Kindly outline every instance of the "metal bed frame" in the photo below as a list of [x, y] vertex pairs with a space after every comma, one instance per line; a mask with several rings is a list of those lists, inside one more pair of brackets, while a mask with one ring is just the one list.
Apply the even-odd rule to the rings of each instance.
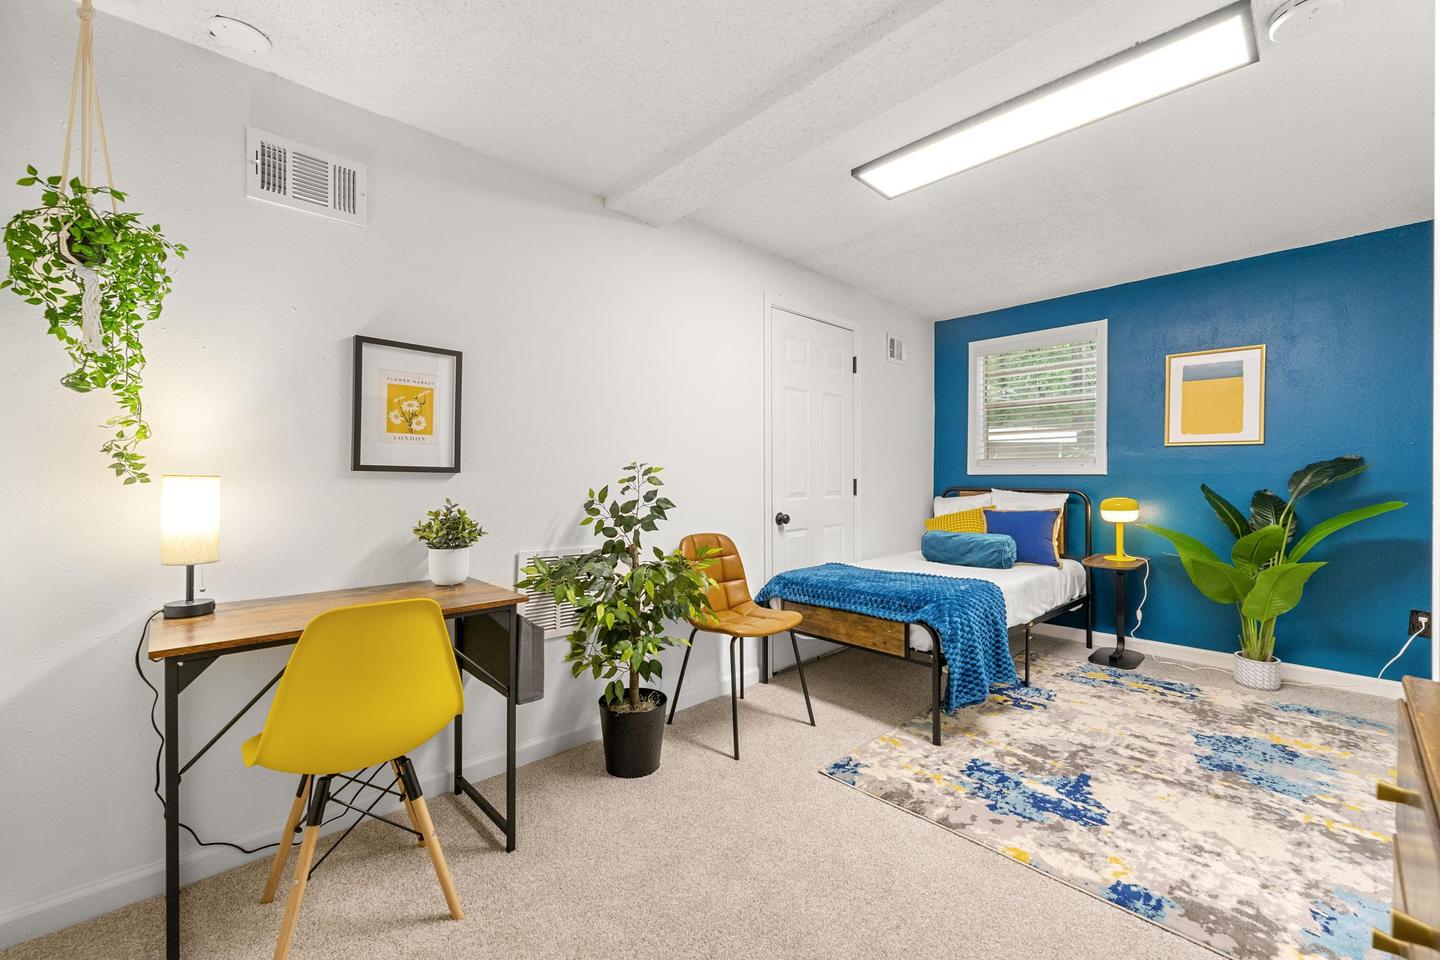
[[[932, 744], [941, 745], [942, 670], [947, 669], [937, 631], [928, 623], [891, 621], [828, 607], [816, 607], [783, 601], [780, 608], [795, 610], [824, 622], [822, 634], [803, 621], [798, 632], [818, 639], [927, 667], [931, 670]], [[1080, 560], [1092, 553], [1092, 507], [1090, 498], [1081, 491], [1069, 489], [1026, 489], [1019, 492], [1069, 495], [1062, 517], [1062, 556]], [[1024, 644], [1023, 685], [1030, 683], [1030, 651], [1032, 631], [1036, 625], [1053, 620], [1062, 614], [1085, 610], [1086, 648], [1093, 648], [1094, 611], [1092, 570], [1086, 568], [1085, 592], [1080, 596], [1051, 609], [1024, 623], [1008, 629], [1012, 632], [1023, 631]], [[1084, 520], [1083, 535], [1084, 553], [1075, 558], [1066, 548], [1074, 541], [1066, 534], [1075, 500], [1083, 509]], [[913, 650], [908, 631], [911, 625], [923, 627], [931, 636], [930, 652]], [[761, 680], [766, 683], [774, 672], [785, 672], [794, 666], [771, 672], [770, 638], [766, 638], [761, 647]], [[990, 493], [994, 488], [972, 487], [948, 487], [941, 497]]]

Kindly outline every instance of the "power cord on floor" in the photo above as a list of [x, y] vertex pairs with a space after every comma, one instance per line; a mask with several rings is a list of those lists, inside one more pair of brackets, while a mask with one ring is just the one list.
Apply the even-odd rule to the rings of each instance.
[[[161, 776], [161, 765], [166, 743], [164, 734], [155, 718], [160, 692], [142, 671], [140, 656], [153, 621], [162, 611], [156, 610], [145, 620], [134, 654], [134, 663], [137, 674], [152, 693], [152, 703], [149, 710], [149, 719], [159, 742], [154, 764], [154, 783], [152, 789], [163, 810], [167, 809], [167, 800], [160, 790]], [[178, 825], [190, 835], [197, 845], [204, 847], [227, 847], [248, 855], [279, 847], [278, 841], [252, 848], [230, 841], [205, 841], [188, 825], [182, 822]], [[349, 810], [323, 820], [322, 826], [343, 817]], [[292, 848], [298, 842], [292, 841]]]
[[[1410, 635], [1399, 651], [1378, 673], [1376, 679], [1383, 679], [1385, 672], [1405, 654], [1417, 636], [1425, 631], [1429, 620], [1422, 615], [1419, 619], [1420, 627]], [[1166, 659], [1150, 654], [1150, 658], [1159, 664], [1177, 667], [1193, 672], [1207, 670], [1229, 675], [1234, 672], [1223, 668], [1202, 665], [1193, 665]], [[1142, 581], [1142, 597], [1136, 612], [1136, 622], [1134, 630], [1130, 632], [1131, 639], [1139, 639], [1138, 632], [1143, 621], [1143, 609], [1148, 596], [1148, 586], [1149, 564], [1146, 564]], [[1323, 687], [1331, 689], [1354, 689], [1368, 684], [1322, 684], [1291, 680], [1286, 680], [1287, 685], [1307, 687]]]

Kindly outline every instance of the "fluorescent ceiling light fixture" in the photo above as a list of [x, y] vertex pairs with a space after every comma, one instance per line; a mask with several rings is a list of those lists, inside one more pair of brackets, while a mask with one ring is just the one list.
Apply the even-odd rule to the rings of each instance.
[[853, 170], [852, 175], [889, 199], [1193, 85], [1259, 61], [1249, 1], [1244, 0], [956, 124]]

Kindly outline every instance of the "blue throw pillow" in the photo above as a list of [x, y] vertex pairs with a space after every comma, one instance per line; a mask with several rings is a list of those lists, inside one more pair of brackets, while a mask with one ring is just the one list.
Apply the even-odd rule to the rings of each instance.
[[1017, 553], [1016, 541], [1010, 536], [990, 533], [970, 533], [939, 531], [930, 531], [923, 535], [921, 544], [923, 557], [928, 561], [957, 565], [998, 569], [1008, 569], [1015, 564]]
[[1015, 540], [1017, 554], [1017, 562], [1061, 566], [1057, 546], [1060, 510], [1032, 511], [1011, 511], [991, 510], [984, 513], [988, 533], [1007, 534]]

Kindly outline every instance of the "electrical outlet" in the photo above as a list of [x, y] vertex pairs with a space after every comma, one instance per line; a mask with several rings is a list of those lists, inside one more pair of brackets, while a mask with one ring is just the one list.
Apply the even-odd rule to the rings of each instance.
[[1432, 627], [1433, 621], [1430, 611], [1411, 610], [1407, 634], [1418, 634], [1423, 637], [1429, 638], [1433, 636]]

